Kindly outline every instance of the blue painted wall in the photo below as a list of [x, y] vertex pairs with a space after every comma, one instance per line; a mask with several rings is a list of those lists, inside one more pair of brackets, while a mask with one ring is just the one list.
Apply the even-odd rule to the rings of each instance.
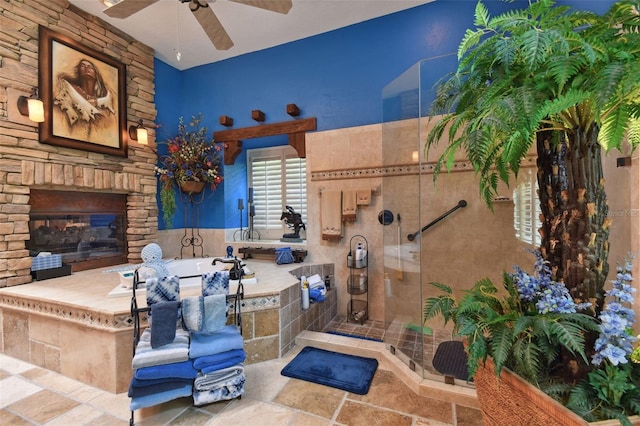
[[[158, 142], [176, 134], [178, 116], [190, 117], [202, 111], [205, 124], [211, 132], [225, 129], [218, 122], [218, 116], [225, 115], [234, 118], [234, 129], [257, 125], [251, 118], [251, 110], [258, 109], [265, 111], [267, 123], [292, 120], [285, 110], [286, 104], [295, 103], [301, 108], [301, 118], [317, 117], [318, 131], [358, 126], [382, 122], [383, 105], [381, 94], [384, 87], [417, 62], [429, 58], [455, 53], [465, 30], [472, 27], [476, 0], [438, 0], [432, 3], [309, 38], [180, 72], [160, 61], [155, 61], [156, 104], [158, 111]], [[202, 205], [201, 228], [231, 228], [240, 226], [237, 198], [246, 199], [246, 149], [287, 144], [286, 136], [243, 141], [243, 152], [232, 166], [224, 166], [224, 183], [213, 194], [209, 194]], [[603, 13], [612, 1], [574, 1], [558, 2]], [[484, 1], [493, 15], [511, 8], [527, 6], [523, 0], [510, 3], [496, 0]], [[447, 65], [434, 70], [434, 79], [453, 70], [456, 61], [447, 60]], [[174, 220], [174, 227], [179, 228], [185, 225], [179, 212]], [[247, 221], [245, 208], [243, 222], [245, 228]], [[160, 229], [166, 228], [160, 216]]]

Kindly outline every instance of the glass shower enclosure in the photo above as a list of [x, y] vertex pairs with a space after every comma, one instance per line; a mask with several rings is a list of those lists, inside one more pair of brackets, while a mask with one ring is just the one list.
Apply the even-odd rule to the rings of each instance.
[[[430, 106], [434, 97], [434, 86], [442, 75], [454, 70], [457, 64], [456, 54], [423, 60], [414, 65], [383, 88], [382, 95], [383, 118], [382, 131], [382, 187], [383, 211], [379, 218], [383, 225], [384, 263], [384, 293], [385, 347], [423, 378], [446, 381], [434, 358], [443, 342], [456, 341], [451, 324], [444, 324], [440, 318], [423, 322], [425, 298], [441, 293], [430, 282], [440, 282], [453, 288], [454, 296], [458, 296], [480, 279], [488, 278], [501, 288], [502, 272], [512, 272], [514, 264], [532, 272], [534, 258], [530, 251], [538, 247], [537, 226], [536, 199], [524, 196], [536, 197], [535, 151], [524, 162], [518, 178], [511, 181], [509, 186], [500, 184], [492, 212], [478, 194], [478, 181], [474, 171], [462, 153], [453, 161], [451, 172], [442, 172], [434, 183], [434, 162], [446, 143], [425, 152], [424, 145], [433, 117], [429, 117]], [[614, 277], [616, 262], [621, 261], [627, 253], [640, 253], [640, 222], [638, 218], [638, 161], [623, 167], [617, 167], [616, 159], [633, 154], [608, 153], [603, 160], [610, 215], [613, 219], [610, 233], [609, 280]], [[465, 380], [456, 379], [455, 384], [473, 386]], [[638, 276], [638, 264], [634, 271]]]

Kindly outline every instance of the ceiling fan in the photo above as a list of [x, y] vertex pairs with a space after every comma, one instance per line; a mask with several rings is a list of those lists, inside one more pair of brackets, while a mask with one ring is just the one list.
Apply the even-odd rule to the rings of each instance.
[[[206, 0], [177, 0], [182, 3], [188, 3], [190, 9], [205, 32], [217, 50], [229, 50], [234, 44], [227, 32]], [[121, 0], [103, 11], [108, 17], [123, 19], [128, 17], [159, 1], [160, 0]], [[292, 7], [292, 0], [229, 0], [234, 2], [283, 14], [287, 14]]]

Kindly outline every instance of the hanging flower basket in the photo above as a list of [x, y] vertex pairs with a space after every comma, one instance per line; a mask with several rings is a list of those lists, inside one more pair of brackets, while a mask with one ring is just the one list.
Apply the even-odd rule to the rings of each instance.
[[215, 143], [207, 134], [207, 128], [200, 126], [202, 119], [202, 113], [197, 116], [193, 116], [187, 126], [180, 116], [177, 136], [167, 141], [167, 154], [159, 157], [155, 171], [161, 183], [160, 199], [165, 223], [168, 227], [172, 227], [172, 220], [176, 210], [176, 193], [177, 189], [186, 194], [191, 195], [201, 193], [207, 184], [213, 192], [223, 179], [222, 172], [222, 156], [223, 144]]
[[191, 181], [188, 181], [180, 183], [180, 188], [182, 192], [189, 195], [201, 193], [204, 189], [206, 184], [205, 182]]

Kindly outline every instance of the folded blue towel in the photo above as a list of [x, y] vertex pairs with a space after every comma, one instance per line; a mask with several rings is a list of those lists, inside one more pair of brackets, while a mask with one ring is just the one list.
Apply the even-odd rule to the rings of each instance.
[[130, 402], [130, 410], [134, 411], [139, 409], [156, 405], [182, 397], [187, 397], [192, 395], [192, 383], [179, 388], [162, 392], [158, 392], [150, 395], [132, 398]]
[[136, 379], [147, 380], [159, 379], [176, 378], [192, 379], [196, 377], [198, 369], [194, 368], [193, 360], [189, 360], [181, 362], [151, 366], [147, 367], [139, 368], [134, 371], [134, 375]]
[[[216, 362], [202, 363], [199, 369], [203, 374], [209, 374], [233, 366], [243, 363], [246, 359], [246, 355], [242, 349], [241, 353], [231, 356], [229, 356], [225, 359]], [[229, 351], [228, 353], [233, 351]]]
[[325, 297], [322, 293], [321, 289], [310, 289], [309, 292], [309, 297], [311, 302], [317, 303], [325, 301]]
[[203, 333], [191, 332], [191, 342], [189, 348], [189, 358], [194, 359], [203, 356], [211, 355], [236, 349], [243, 349], [243, 338], [236, 326], [229, 325], [212, 334], [207, 334]]
[[187, 385], [193, 385], [193, 379], [164, 379], [142, 380], [138, 380], [133, 376], [128, 391], [128, 396], [133, 398], [151, 395], [151, 394], [179, 389]]
[[176, 326], [178, 318], [178, 311], [180, 302], [176, 301], [168, 301], [166, 302], [159, 302], [151, 305], [152, 322], [150, 342], [153, 349], [172, 343], [174, 341], [176, 334]]
[[246, 356], [244, 349], [236, 349], [227, 351], [215, 354], [204, 356], [199, 357], [193, 360], [193, 368], [197, 370], [207, 367], [214, 366], [222, 362], [225, 362], [230, 359], [237, 359], [241, 358], [243, 362]]

